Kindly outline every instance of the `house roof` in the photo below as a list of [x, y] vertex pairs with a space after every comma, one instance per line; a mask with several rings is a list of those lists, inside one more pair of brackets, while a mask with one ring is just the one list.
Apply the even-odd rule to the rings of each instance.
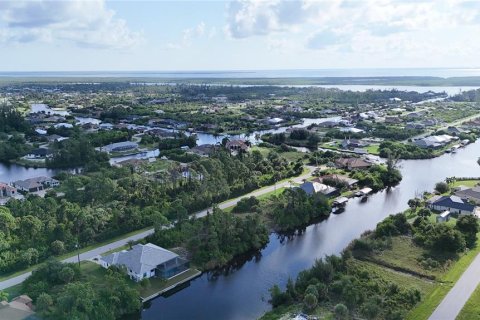
[[36, 148], [38, 149], [34, 149], [28, 154], [33, 154], [39, 156], [46, 156], [53, 153], [52, 150], [45, 148]]
[[460, 210], [473, 212], [475, 206], [469, 203], [463, 199], [457, 196], [453, 195], [454, 196], [444, 196], [433, 202], [432, 205], [439, 206], [456, 209]]
[[155, 268], [159, 265], [178, 257], [175, 253], [150, 243], [146, 244], [147, 245], [138, 244], [132, 247], [132, 249], [113, 253], [102, 258], [102, 260], [111, 265], [122, 265], [131, 270], [137, 274], [142, 274]]
[[358, 180], [350, 178], [350, 177], [344, 175], [336, 174], [328, 174], [330, 175], [325, 175], [317, 178], [312, 181], [322, 183], [324, 179], [332, 179], [340, 181], [343, 181], [349, 184], [350, 185], [352, 185], [358, 182]]
[[42, 187], [42, 184], [34, 179], [29, 179], [25, 180], [19, 180], [12, 183], [17, 187], [30, 190], [31, 189], [35, 188]]
[[336, 164], [347, 167], [356, 168], [370, 167], [371, 165], [371, 163], [359, 158], [341, 158], [336, 160]]
[[307, 181], [298, 187], [303, 190], [308, 194], [311, 195], [316, 193], [329, 194], [337, 190], [335, 188], [316, 182]]
[[30, 189], [39, 187], [43, 185], [43, 183], [49, 182], [51, 183], [58, 182], [57, 180], [49, 177], [44, 176], [41, 176], [37, 177], [31, 178], [24, 180], [19, 180], [12, 183], [17, 187], [25, 188], [26, 189]]
[[455, 193], [455, 195], [461, 197], [466, 198], [470, 198], [478, 200], [480, 200], [480, 186], [477, 186], [477, 187], [462, 189], [461, 189]]

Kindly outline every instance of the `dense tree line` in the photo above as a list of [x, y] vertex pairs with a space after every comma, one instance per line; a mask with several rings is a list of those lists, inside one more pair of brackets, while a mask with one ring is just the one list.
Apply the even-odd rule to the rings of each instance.
[[46, 158], [46, 165], [50, 168], [72, 168], [82, 166], [93, 166], [95, 167], [108, 165], [108, 154], [95, 150], [94, 146], [90, 138], [81, 134], [80, 136], [70, 137], [69, 139], [58, 142], [54, 142], [53, 149], [54, 152], [51, 158]]
[[2, 135], [0, 137], [0, 162], [7, 162], [18, 158], [23, 156], [27, 154], [32, 148], [31, 146], [26, 144], [25, 138], [20, 135], [16, 134], [9, 137]]
[[31, 127], [25, 120], [22, 114], [13, 107], [4, 105], [0, 105], [0, 132], [7, 133], [17, 132], [21, 132], [25, 133], [31, 131]]
[[366, 170], [355, 170], [351, 176], [353, 178], [358, 180], [361, 186], [367, 186], [371, 188], [375, 191], [381, 190], [386, 187], [391, 187], [396, 185], [402, 180], [402, 176], [399, 170], [393, 167], [379, 165], [375, 165]]
[[428, 159], [434, 157], [432, 150], [428, 149], [423, 149], [415, 145], [410, 144], [406, 144], [397, 142], [386, 141], [379, 144], [379, 155], [384, 158], [387, 158], [389, 154], [393, 152], [397, 154], [401, 159]]
[[192, 261], [196, 264], [206, 269], [223, 266], [233, 259], [236, 256], [255, 250], [262, 248], [268, 241], [268, 230], [260, 221], [258, 216], [248, 216], [244, 218], [237, 217], [230, 213], [224, 212], [215, 207], [212, 212], [202, 219], [184, 220], [178, 221], [175, 228], [166, 230], [156, 229], [156, 233], [146, 240], [164, 247], [183, 246], [187, 248], [192, 257]]
[[137, 291], [130, 284], [130, 280], [122, 270], [114, 268], [108, 269], [104, 280], [109, 285], [102, 285], [91, 280], [80, 272], [78, 265], [61, 263], [52, 259], [38, 268], [31, 275], [22, 285], [22, 290], [34, 300], [36, 311], [43, 319], [67, 320], [72, 319], [97, 319], [114, 320], [126, 315], [133, 314], [139, 311], [141, 306]]
[[54, 191], [43, 198], [32, 195], [21, 201], [13, 199], [8, 202], [6, 207], [1, 207], [0, 225], [0, 272], [19, 270], [56, 255], [73, 250], [78, 242], [82, 247], [147, 226], [168, 224], [168, 221], [187, 219], [188, 215], [234, 196], [240, 195], [260, 187], [302, 172], [302, 163], [290, 163], [273, 151], [265, 159], [259, 151], [237, 156], [232, 156], [223, 150], [210, 157], [192, 161], [187, 169], [179, 164], [148, 179], [126, 168], [100, 167], [98, 171], [79, 176], [60, 175], [64, 197], [56, 197]]

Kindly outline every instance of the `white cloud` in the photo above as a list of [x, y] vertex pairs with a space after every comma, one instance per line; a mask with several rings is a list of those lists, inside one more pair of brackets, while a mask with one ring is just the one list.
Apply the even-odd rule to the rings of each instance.
[[177, 43], [167, 43], [167, 49], [180, 49], [192, 46], [192, 41], [196, 39], [203, 38], [207, 37], [209, 39], [213, 38], [216, 34], [216, 30], [213, 26], [207, 33], [207, 28], [206, 24], [202, 20], [197, 26], [190, 28], [184, 29], [182, 39]]
[[81, 47], [109, 48], [122, 49], [134, 46], [142, 40], [142, 35], [129, 29], [125, 20], [116, 17], [114, 11], [107, 8], [105, 0], [78, 1], [74, 0], [64, 1], [28, 0], [26, 1], [0, 1], [0, 42], [8, 43], [23, 42], [48, 42], [63, 41], [72, 42]]
[[[227, 24], [225, 28], [229, 36], [237, 39], [270, 34], [290, 34], [295, 33], [304, 37], [303, 42], [308, 49], [322, 50], [335, 46], [340, 49], [364, 50], [369, 52], [373, 50], [381, 51], [391, 47], [395, 43], [395, 48], [399, 50], [403, 44], [405, 49], [411, 48], [416, 40], [415, 34], [419, 32], [430, 32], [434, 35], [441, 36], [441, 32], [446, 28], [454, 28], [472, 25], [480, 25], [480, 1], [445, 0], [438, 1], [361, 0], [326, 1], [310, 0], [234, 0], [227, 6]], [[360, 38], [367, 38], [374, 46], [357, 43]], [[401, 37], [400, 34], [410, 34], [410, 37]], [[422, 46], [416, 43], [414, 47]]]

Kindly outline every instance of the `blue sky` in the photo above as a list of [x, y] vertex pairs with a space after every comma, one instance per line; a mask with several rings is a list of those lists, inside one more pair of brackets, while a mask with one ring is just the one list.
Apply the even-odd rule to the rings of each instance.
[[49, 1], [41, 0], [19, 1], [0, 0], [0, 71], [179, 70], [218, 70], [364, 68], [443, 67], [479, 67], [480, 2], [456, 0], [422, 1], [368, 0], [306, 1], [264, 0], [217, 1], [130, 1], [123, 0]]

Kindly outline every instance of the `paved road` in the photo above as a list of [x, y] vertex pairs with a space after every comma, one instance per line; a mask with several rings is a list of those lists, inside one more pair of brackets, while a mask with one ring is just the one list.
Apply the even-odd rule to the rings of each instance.
[[456, 318], [465, 304], [468, 300], [475, 289], [480, 282], [480, 253], [474, 260], [449, 292], [442, 301], [429, 318], [429, 320], [452, 320]]
[[[246, 197], [255, 196], [257, 197], [262, 195], [273, 191], [276, 189], [278, 189], [291, 186], [291, 183], [302, 183], [304, 179], [307, 179], [312, 176], [312, 174], [316, 168], [312, 166], [307, 166], [308, 172], [301, 175], [293, 178], [288, 181], [280, 182], [273, 186], [269, 186], [252, 192], [244, 195], [240, 197], [224, 202], [218, 205], [219, 209], [224, 209], [228, 208], [237, 204], [239, 200]], [[212, 212], [212, 208], [208, 208], [197, 213], [194, 215], [198, 218], [206, 216], [208, 212]]]
[[[154, 229], [153, 228], [143, 232], [111, 243], [80, 254], [80, 261], [89, 260], [111, 250], [119, 248], [127, 244], [131, 240], [136, 241], [144, 238], [153, 233]], [[241, 199], [246, 197], [262, 195], [283, 187], [290, 187], [290, 181], [286, 181], [278, 183], [274, 186], [269, 186], [255, 191], [237, 198], [224, 202], [219, 205], [220, 210], [233, 206]], [[0, 290], [22, 283], [27, 278], [31, 275], [31, 271], [0, 282]], [[297, 177], [291, 179], [292, 182], [297, 183], [301, 183], [303, 179], [311, 177], [315, 167], [307, 166], [308, 172]], [[211, 212], [213, 208], [209, 208], [193, 214], [193, 215], [198, 218], [206, 216], [207, 212]], [[77, 262], [79, 257], [74, 256], [61, 261], [64, 262]]]
[[[111, 243], [91, 250], [80, 254], [80, 260], [82, 261], [91, 259], [101, 254], [109, 251], [123, 246], [127, 244], [131, 240], [136, 241], [144, 238], [153, 233], [154, 229], [153, 228], [148, 230], [117, 241]], [[22, 283], [23, 281], [31, 275], [31, 271], [17, 276], [4, 281], [0, 282], [0, 290]], [[61, 261], [64, 262], [75, 262], [79, 261], [77, 255], [76, 255]]]
[[437, 131], [444, 130], [451, 126], [457, 126], [474, 119], [478, 118], [480, 115], [478, 113], [471, 116], [454, 121], [455, 122], [448, 123], [438, 128], [431, 130], [433, 129], [428, 129], [423, 133], [419, 135], [412, 137], [403, 141], [405, 143], [407, 143], [409, 139], [415, 140], [418, 139], [423, 138], [430, 135], [434, 132]]

